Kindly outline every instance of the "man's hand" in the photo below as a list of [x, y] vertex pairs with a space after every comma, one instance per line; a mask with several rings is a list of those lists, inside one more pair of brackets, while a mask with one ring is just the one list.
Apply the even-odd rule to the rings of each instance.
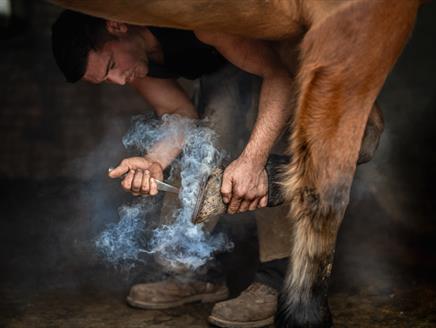
[[157, 185], [154, 179], [163, 180], [163, 171], [162, 167], [158, 162], [142, 157], [132, 157], [123, 160], [117, 167], [111, 170], [108, 174], [110, 178], [123, 178], [121, 185], [124, 190], [130, 192], [135, 196], [142, 195], [148, 195], [155, 196], [158, 192]]
[[256, 210], [254, 209], [264, 207], [267, 205], [268, 197], [268, 179], [265, 167], [251, 161], [244, 157], [240, 157], [234, 161], [225, 169], [221, 189], [221, 193], [223, 197], [223, 201], [228, 205], [228, 213], [232, 214], [235, 213]]

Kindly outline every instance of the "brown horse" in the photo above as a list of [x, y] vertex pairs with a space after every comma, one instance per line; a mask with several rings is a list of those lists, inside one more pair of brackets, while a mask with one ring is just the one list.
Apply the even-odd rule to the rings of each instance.
[[[289, 219], [294, 221], [293, 246], [290, 265], [281, 297], [276, 324], [280, 327], [329, 327], [332, 323], [327, 301], [327, 286], [331, 270], [337, 232], [343, 218], [349, 199], [350, 188], [358, 161], [368, 160], [375, 149], [382, 126], [379, 112], [374, 104], [382, 86], [411, 33], [420, 1], [414, 0], [181, 0], [52, 0], [56, 4], [92, 15], [134, 24], [171, 27], [201, 31], [213, 31], [235, 34], [246, 37], [269, 40], [292, 71], [297, 71], [294, 87], [295, 97], [292, 122], [292, 132], [289, 151], [293, 159], [291, 165], [285, 169], [283, 184], [290, 206]], [[294, 53], [298, 53], [298, 67], [291, 66]]]

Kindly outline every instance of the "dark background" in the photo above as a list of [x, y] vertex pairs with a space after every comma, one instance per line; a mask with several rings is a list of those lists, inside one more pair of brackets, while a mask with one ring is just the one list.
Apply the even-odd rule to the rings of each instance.
[[[93, 240], [107, 224], [118, 220], [117, 207], [131, 198], [118, 188], [118, 183], [106, 179], [106, 170], [125, 155], [120, 139], [129, 126], [131, 117], [146, 110], [146, 105], [132, 89], [108, 85], [66, 84], [52, 58], [50, 44], [50, 27], [60, 10], [46, 2], [14, 1], [13, 17], [1, 16], [0, 89], [0, 183], [2, 194], [0, 201], [0, 318], [8, 326], [49, 326], [48, 321], [33, 321], [26, 316], [40, 302], [38, 297], [52, 291], [58, 293], [60, 299], [72, 292], [84, 297], [90, 293], [120, 300], [116, 307], [123, 307], [122, 299], [133, 281], [160, 279], [153, 263], [137, 267], [127, 272], [108, 267], [95, 252]], [[436, 84], [434, 80], [436, 69], [436, 10], [434, 3], [421, 8], [414, 33], [378, 98], [385, 117], [385, 129], [379, 149], [373, 161], [358, 168], [350, 203], [338, 240], [331, 290], [333, 308], [338, 324], [358, 320], [363, 327], [368, 326], [361, 320], [386, 320], [384, 327], [393, 322], [400, 326], [410, 319], [413, 326], [418, 322], [424, 327], [436, 326], [435, 315], [434, 287], [436, 272], [434, 202], [436, 122]], [[230, 233], [238, 245], [228, 273], [233, 294], [249, 284], [253, 269], [257, 265], [254, 221], [250, 216], [236, 217], [223, 220], [220, 228]], [[58, 316], [56, 323], [71, 322]], [[367, 310], [368, 316], [361, 316]]]

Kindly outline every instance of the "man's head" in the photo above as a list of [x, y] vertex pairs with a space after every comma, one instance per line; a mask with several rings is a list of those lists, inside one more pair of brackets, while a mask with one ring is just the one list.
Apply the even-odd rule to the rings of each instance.
[[95, 83], [106, 81], [119, 84], [124, 84], [138, 78], [145, 77], [148, 72], [148, 63], [144, 41], [138, 28], [119, 22], [109, 21], [75, 12], [66, 9], [52, 26], [52, 47], [55, 59], [59, 67], [65, 76], [68, 82], [75, 82], [82, 79]]

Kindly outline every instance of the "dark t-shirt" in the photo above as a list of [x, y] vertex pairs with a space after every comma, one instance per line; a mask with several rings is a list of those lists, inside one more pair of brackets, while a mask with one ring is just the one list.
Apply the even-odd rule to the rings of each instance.
[[152, 61], [149, 62], [149, 71], [148, 76], [159, 78], [176, 78], [181, 77], [192, 80], [198, 78], [203, 75], [215, 72], [227, 62], [225, 58], [212, 46], [202, 43], [195, 35], [192, 31], [167, 28], [153, 27], [148, 27], [151, 33], [156, 37], [160, 44], [163, 52], [164, 60], [164, 64], [159, 64]]

